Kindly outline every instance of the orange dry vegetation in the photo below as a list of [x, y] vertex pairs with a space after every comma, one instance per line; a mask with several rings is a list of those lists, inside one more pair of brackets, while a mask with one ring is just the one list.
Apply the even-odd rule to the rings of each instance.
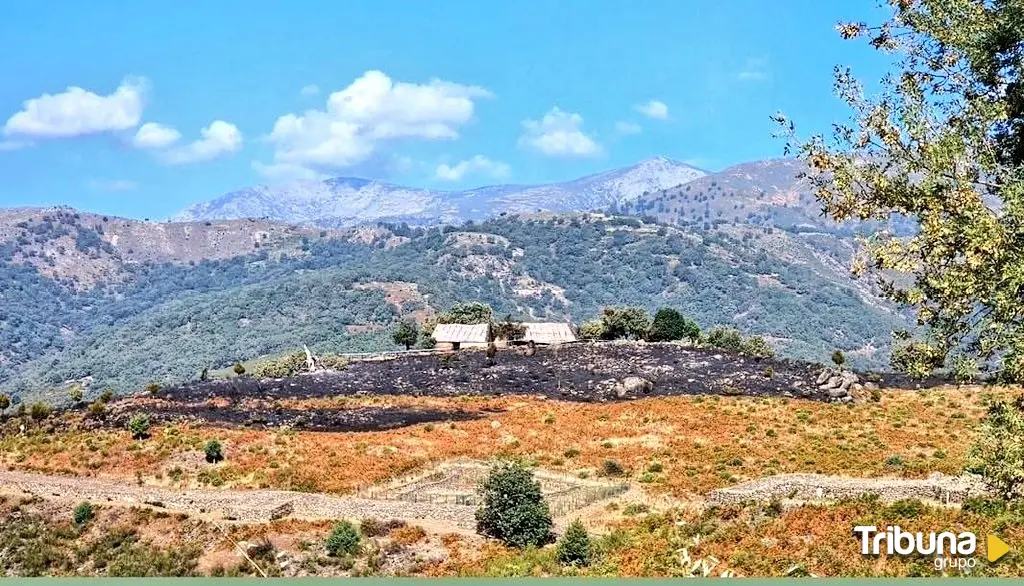
[[[617, 460], [634, 479], [645, 483], [647, 490], [684, 497], [752, 478], [784, 472], [813, 472], [859, 476], [890, 475], [920, 477], [932, 472], [955, 473], [961, 470], [978, 421], [984, 416], [986, 402], [1020, 391], [972, 387], [884, 393], [881, 402], [836, 405], [793, 399], [763, 399], [743, 397], [671, 397], [602, 404], [582, 404], [527, 398], [464, 398], [448, 399], [399, 397], [280, 402], [287, 407], [392, 405], [496, 412], [472, 421], [426, 424], [385, 431], [352, 433], [278, 431], [183, 425], [155, 428], [150, 439], [134, 442], [125, 431], [80, 431], [49, 435], [40, 430], [23, 435], [6, 433], [0, 438], [0, 457], [8, 468], [73, 474], [139, 477], [145, 482], [209, 483], [248, 487], [266, 487], [343, 493], [454, 457], [488, 458], [498, 455], [520, 455], [549, 468], [596, 475], [605, 460]], [[224, 442], [226, 462], [213, 467], [202, 462], [202, 445], [213, 437]]]

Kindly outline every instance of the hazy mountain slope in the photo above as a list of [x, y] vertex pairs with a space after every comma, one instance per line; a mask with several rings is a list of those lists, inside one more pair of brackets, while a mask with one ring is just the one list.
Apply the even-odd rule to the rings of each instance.
[[[204, 367], [219, 368], [254, 354], [291, 350], [301, 343], [337, 350], [392, 348], [386, 333], [400, 314], [446, 307], [462, 299], [490, 302], [500, 317], [508, 313], [525, 318], [581, 321], [594, 317], [604, 305], [675, 306], [705, 326], [729, 324], [770, 337], [784, 355], [823, 360], [837, 347], [849, 352], [855, 364], [884, 365], [890, 329], [904, 322], [865, 287], [849, 280], [844, 266], [847, 244], [828, 236], [771, 233], [743, 226], [706, 231], [644, 224], [636, 219], [586, 215], [511, 218], [446, 229], [400, 228], [370, 231], [361, 239], [308, 238], [294, 254], [270, 254], [268, 250], [233, 258], [189, 264], [146, 265], [119, 286], [82, 292], [55, 284], [30, 267], [5, 263], [23, 293], [5, 306], [11, 342], [33, 345], [33, 351], [14, 353], [0, 367], [0, 388], [24, 397], [40, 396], [70, 380], [90, 380], [90, 394], [108, 385], [127, 393], [152, 380], [174, 380], [195, 375]], [[421, 296], [398, 303], [384, 292], [412, 282]], [[37, 323], [24, 323], [19, 317], [34, 310], [25, 306], [49, 299], [47, 309], [33, 315]]]
[[605, 172], [568, 182], [543, 185], [504, 185], [484, 187], [467, 191], [447, 191], [402, 187], [385, 182], [346, 178], [299, 182], [278, 186], [257, 186], [229, 193], [208, 202], [197, 204], [182, 212], [177, 219], [192, 221], [216, 219], [262, 218], [293, 223], [333, 227], [348, 226], [384, 221], [416, 224], [455, 223], [469, 219], [478, 220], [495, 217], [504, 212], [515, 213], [542, 211], [568, 212], [594, 210], [635, 200], [644, 193], [682, 184], [704, 175], [703, 171], [682, 163], [659, 157], [628, 167]]

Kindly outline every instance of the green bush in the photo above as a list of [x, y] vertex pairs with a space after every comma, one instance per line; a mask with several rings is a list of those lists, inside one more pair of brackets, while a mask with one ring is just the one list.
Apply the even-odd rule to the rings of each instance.
[[150, 427], [150, 417], [146, 414], [139, 413], [131, 417], [128, 423], [128, 428], [134, 439], [141, 439], [147, 437]]
[[76, 525], [81, 527], [94, 518], [94, 509], [91, 503], [86, 501], [80, 503], [73, 511], [73, 520]]
[[9, 396], [5, 394], [0, 393], [0, 411], [4, 411], [9, 407], [11, 402]]
[[579, 336], [581, 339], [592, 340], [596, 340], [601, 338], [604, 331], [604, 327], [602, 321], [598, 319], [582, 323], [579, 328]]
[[626, 338], [641, 339], [646, 336], [650, 328], [650, 321], [646, 311], [640, 307], [627, 307], [623, 308], [607, 307], [602, 310], [601, 320], [602, 326], [601, 338], [607, 340], [614, 340]]
[[217, 439], [212, 439], [207, 442], [204, 447], [204, 452], [206, 461], [212, 463], [216, 463], [223, 460], [223, 452], [222, 445]]
[[621, 477], [625, 472], [621, 464], [617, 460], [609, 459], [602, 462], [602, 474], [611, 477]]
[[304, 352], [296, 352], [280, 357], [266, 360], [258, 363], [252, 367], [251, 373], [254, 377], [263, 379], [291, 377], [308, 370], [308, 364]]
[[52, 409], [46, 402], [37, 402], [32, 404], [29, 410], [30, 417], [34, 420], [39, 421], [47, 419], [52, 413]]
[[87, 409], [87, 413], [90, 418], [97, 419], [101, 419], [105, 417], [106, 413], [106, 403], [102, 401], [98, 400], [90, 403]]
[[236, 362], [232, 368], [233, 372], [238, 376], [244, 375], [246, 371], [245, 367], [239, 362]]
[[540, 485], [534, 478], [532, 472], [519, 463], [507, 462], [494, 466], [481, 487], [481, 504], [476, 513], [477, 531], [483, 535], [497, 539], [513, 547], [541, 546], [551, 541], [552, 520], [548, 506], [542, 495]]
[[742, 344], [740, 351], [744, 354], [757, 358], [771, 358], [775, 356], [775, 350], [765, 339], [760, 336], [752, 336], [745, 340]]
[[686, 339], [694, 342], [700, 338], [700, 329], [695, 322], [685, 317], [675, 309], [669, 308], [661, 308], [656, 312], [647, 335], [647, 339], [652, 342], [667, 341], [676, 341]]
[[361, 535], [354, 525], [350, 522], [346, 520], [338, 523], [333, 529], [327, 538], [325, 544], [328, 554], [334, 557], [349, 556], [355, 555], [359, 552], [360, 548]]
[[560, 564], [569, 565], [586, 566], [590, 562], [592, 546], [589, 536], [581, 521], [577, 519], [568, 526], [566, 532], [558, 542], [556, 548], [556, 559]]
[[81, 387], [76, 385], [70, 388], [68, 393], [69, 397], [73, 404], [77, 404], [82, 401], [83, 397], [83, 391]]
[[342, 356], [329, 354], [317, 357], [318, 366], [324, 369], [335, 371], [343, 371], [348, 367], [349, 363], [348, 359]]
[[1024, 486], [1024, 394], [1013, 400], [995, 402], [989, 408], [986, 418], [981, 424], [977, 438], [968, 456], [968, 468], [973, 472], [981, 474], [987, 484], [1003, 498], [1010, 500], [1021, 497]]
[[739, 331], [733, 328], [729, 328], [720, 326], [716, 326], [709, 331], [705, 341], [709, 346], [730, 351], [739, 352], [743, 346], [743, 340]]

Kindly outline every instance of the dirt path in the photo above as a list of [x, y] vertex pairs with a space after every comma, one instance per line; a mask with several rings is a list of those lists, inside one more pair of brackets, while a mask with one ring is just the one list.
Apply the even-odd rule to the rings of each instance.
[[0, 470], [0, 494], [29, 494], [47, 499], [128, 505], [149, 506], [201, 517], [232, 522], [265, 522], [277, 517], [285, 517], [308, 520], [377, 518], [382, 519], [402, 519], [436, 532], [469, 532], [475, 528], [474, 507], [463, 506], [376, 500], [311, 493], [268, 490], [233, 490], [229, 489], [177, 490], [159, 487], [134, 485], [126, 481], [41, 475]]

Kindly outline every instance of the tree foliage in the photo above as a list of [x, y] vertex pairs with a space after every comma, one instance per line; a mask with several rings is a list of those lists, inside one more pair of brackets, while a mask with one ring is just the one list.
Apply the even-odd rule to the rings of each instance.
[[[886, 230], [864, 239], [862, 252], [853, 264], [855, 274], [872, 273], [888, 298], [914, 308], [924, 335], [896, 332], [905, 349], [893, 354], [893, 365], [920, 377], [962, 354], [989, 363], [1006, 381], [1024, 381], [1024, 91], [1024, 4], [1019, 0], [890, 0], [892, 19], [877, 26], [851, 22], [836, 27], [843, 38], [866, 38], [874, 48], [900, 56], [894, 71], [882, 81], [880, 94], [868, 97], [849, 69], [836, 68], [836, 92], [853, 111], [852, 123], [837, 126], [830, 140], [817, 135], [804, 142], [791, 141], [786, 151], [795, 150], [809, 166], [808, 176], [826, 213], [835, 220], [888, 220], [905, 216], [919, 224], [916, 234], [901, 238]], [[784, 133], [795, 136], [792, 123], [779, 114]]]
[[325, 546], [328, 554], [335, 557], [350, 556], [357, 554], [360, 549], [361, 536], [359, 531], [350, 521], [340, 521], [332, 530], [325, 542]]
[[977, 439], [968, 457], [968, 468], [972, 471], [981, 474], [988, 485], [1003, 497], [1009, 499], [1022, 498], [1024, 489], [1024, 394], [1014, 400], [996, 402], [990, 406], [987, 417], [980, 427]]
[[646, 310], [640, 307], [607, 307], [602, 310], [601, 318], [602, 326], [601, 339], [612, 340], [627, 338], [640, 339], [646, 336], [650, 327], [650, 320]]
[[476, 513], [477, 531], [486, 536], [494, 538], [515, 547], [541, 546], [551, 541], [552, 519], [547, 505], [542, 496], [540, 485], [534, 478], [532, 472], [520, 464], [512, 462], [504, 462], [493, 467], [481, 487], [481, 504]]
[[393, 332], [392, 339], [395, 344], [403, 345], [407, 350], [417, 343], [419, 335], [419, 329], [416, 323], [410, 319], [403, 319], [398, 324]]
[[661, 308], [656, 312], [646, 338], [651, 341], [674, 341], [686, 339], [695, 342], [700, 338], [700, 329], [696, 322], [685, 317], [677, 310], [670, 308]]
[[559, 563], [567, 565], [587, 566], [590, 561], [592, 550], [591, 540], [585, 528], [580, 520], [576, 518], [568, 527], [565, 533], [558, 542], [556, 548], [556, 557]]
[[141, 439], [147, 437], [151, 426], [150, 418], [147, 414], [139, 413], [131, 417], [128, 423], [128, 428], [132, 435], [133, 439]]

